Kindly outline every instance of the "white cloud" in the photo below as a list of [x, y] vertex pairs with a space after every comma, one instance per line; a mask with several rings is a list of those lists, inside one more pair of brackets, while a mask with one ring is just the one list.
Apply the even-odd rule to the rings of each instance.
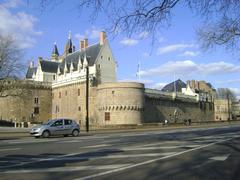
[[157, 36], [157, 41], [160, 43], [165, 41], [165, 38], [160, 36], [158, 38]]
[[73, 36], [78, 40], [82, 40], [87, 37], [85, 37], [85, 36], [79, 33], [77, 33]]
[[157, 83], [153, 84], [150, 88], [157, 89], [161, 90], [162, 88], [168, 84], [169, 83]]
[[210, 63], [202, 64], [198, 64], [190, 60], [187, 60], [183, 61], [170, 61], [158, 67], [139, 72], [143, 76], [162, 76], [171, 75], [175, 72], [176, 74], [185, 76], [198, 75], [212, 75], [223, 74], [240, 72], [240, 66], [236, 66], [236, 65], [224, 62], [223, 61]]
[[181, 56], [190, 57], [194, 57], [198, 55], [199, 55], [199, 51], [186, 51], [181, 54], [179, 55]]
[[218, 81], [215, 82], [219, 84], [228, 83], [240, 83], [240, 79], [229, 79], [231, 80]]
[[134, 46], [134, 45], [138, 44], [138, 40], [127, 38], [125, 38], [119, 42], [122, 44], [128, 46]]
[[142, 54], [144, 58], [146, 58], [150, 57], [150, 53], [145, 52]]
[[149, 32], [145, 31], [144, 31], [140, 33], [139, 36], [140, 39], [145, 39], [149, 36]]
[[3, 35], [12, 35], [15, 40], [16, 44], [22, 49], [29, 48], [33, 47], [36, 42], [35, 38], [39, 35], [43, 34], [42, 33], [41, 31], [37, 31], [34, 26], [37, 21], [37, 18], [31, 15], [24, 12], [16, 12], [16, 13], [11, 11], [12, 8], [16, 8], [20, 3], [21, 2], [16, 0], [14, 1], [9, 1], [5, 3], [0, 4], [0, 33]]
[[160, 55], [176, 51], [183, 50], [187, 48], [191, 48], [196, 47], [196, 44], [185, 44], [181, 43], [183, 44], [176, 44], [170, 45], [163, 47], [158, 48], [157, 53], [157, 55]]
[[79, 40], [83, 40], [85, 38], [94, 39], [98, 39], [100, 35], [99, 35], [101, 31], [100, 29], [93, 26], [94, 27], [92, 27], [89, 29], [85, 31], [83, 32], [85, 33], [76, 33], [74, 36], [75, 38]]
[[123, 82], [137, 82], [145, 84], [150, 84], [154, 82], [153, 80], [147, 79], [140, 79], [140, 81], [136, 79], [122, 79], [118, 81]]
[[232, 91], [234, 91], [232, 92], [236, 95], [237, 99], [239, 99], [240, 101], [240, 88], [228, 88]]

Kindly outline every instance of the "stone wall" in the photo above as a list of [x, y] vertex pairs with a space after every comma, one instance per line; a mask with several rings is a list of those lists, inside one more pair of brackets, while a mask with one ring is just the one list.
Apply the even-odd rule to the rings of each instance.
[[98, 123], [102, 125], [123, 124], [138, 124], [142, 123], [143, 117], [143, 111], [145, 102], [144, 95], [144, 85], [140, 83], [122, 82], [118, 82], [116, 83], [105, 83], [99, 86], [97, 90], [97, 106], [96, 106], [98, 114]]
[[52, 106], [51, 98], [51, 87], [47, 84], [38, 82], [26, 81], [13, 81], [6, 86], [12, 87], [10, 89], [5, 91], [4, 94], [5, 97], [0, 97], [0, 118], [4, 120], [10, 120], [16, 122], [29, 122], [34, 123], [47, 121], [51, 116], [51, 104]]
[[[75, 120], [80, 123], [79, 124], [84, 126], [85, 125], [86, 113], [86, 83], [84, 82], [77, 82], [79, 83], [75, 83], [58, 87], [52, 89], [52, 118], [70, 118]], [[96, 87], [90, 87], [89, 90], [89, 123], [92, 124], [97, 124], [95, 107], [96, 97]]]
[[164, 120], [168, 120], [171, 123], [183, 123], [191, 118], [191, 122], [195, 122], [212, 121], [214, 120], [214, 104], [210, 102], [198, 102], [195, 97], [187, 96], [186, 97], [182, 95], [170, 94], [165, 93], [165, 95], [163, 94], [151, 93], [145, 93], [145, 98], [144, 119], [143, 123], [151, 123], [164, 122]]

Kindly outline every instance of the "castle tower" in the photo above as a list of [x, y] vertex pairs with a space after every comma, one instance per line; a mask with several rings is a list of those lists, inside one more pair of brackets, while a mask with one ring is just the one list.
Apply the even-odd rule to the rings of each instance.
[[73, 46], [71, 38], [71, 31], [69, 31], [69, 34], [67, 43], [66, 43], [64, 51], [64, 55], [66, 55], [73, 52]]
[[59, 54], [58, 51], [56, 41], [54, 44], [53, 50], [51, 56], [51, 60], [54, 61], [58, 61]]

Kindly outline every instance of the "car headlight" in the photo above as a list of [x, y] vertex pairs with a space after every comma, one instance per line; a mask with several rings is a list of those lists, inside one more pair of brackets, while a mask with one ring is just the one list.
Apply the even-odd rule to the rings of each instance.
[[34, 131], [40, 131], [41, 129], [42, 128], [38, 128], [34, 129]]

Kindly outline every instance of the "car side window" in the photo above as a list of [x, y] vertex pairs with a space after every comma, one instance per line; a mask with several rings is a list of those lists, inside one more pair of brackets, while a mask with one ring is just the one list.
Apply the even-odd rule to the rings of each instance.
[[71, 125], [72, 124], [72, 120], [65, 119], [64, 122], [65, 125]]
[[54, 123], [53, 124], [52, 126], [62, 126], [63, 125], [63, 121], [62, 120], [58, 120]]

